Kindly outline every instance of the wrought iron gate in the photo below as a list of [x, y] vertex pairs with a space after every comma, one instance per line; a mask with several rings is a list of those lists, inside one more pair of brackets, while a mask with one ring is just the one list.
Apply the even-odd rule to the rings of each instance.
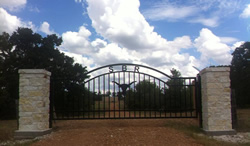
[[[199, 83], [196, 77], [192, 77], [172, 78], [168, 75], [160, 71], [150, 67], [134, 64], [127, 64], [114, 64], [103, 66], [88, 72], [91, 77], [82, 84], [80, 83], [75, 83], [66, 79], [53, 79], [51, 87], [54, 92], [51, 96], [51, 120], [80, 119], [125, 119], [148, 118], [197, 118], [200, 111], [200, 96]], [[61, 86], [53, 86], [55, 82], [62, 82]]]

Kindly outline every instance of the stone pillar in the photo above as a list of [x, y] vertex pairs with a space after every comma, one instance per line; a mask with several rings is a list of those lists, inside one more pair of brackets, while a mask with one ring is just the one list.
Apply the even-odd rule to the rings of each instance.
[[236, 131], [232, 129], [231, 107], [231, 99], [230, 78], [230, 67], [210, 67], [212, 68], [207, 68], [203, 69], [200, 73], [201, 77], [201, 81], [202, 103], [202, 112], [203, 122], [202, 120], [203, 128], [204, 132], [209, 135], [221, 135], [236, 134]]
[[45, 70], [41, 69], [20, 69], [19, 72], [19, 110], [18, 129], [15, 133], [15, 138], [18, 139], [34, 138], [35, 137], [50, 133], [52, 131], [49, 127], [49, 106], [50, 100], [49, 102], [50, 88], [50, 77], [51, 73]]

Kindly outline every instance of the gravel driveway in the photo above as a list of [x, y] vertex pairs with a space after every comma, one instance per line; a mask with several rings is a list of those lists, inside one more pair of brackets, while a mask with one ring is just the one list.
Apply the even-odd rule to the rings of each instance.
[[[176, 130], [165, 126], [169, 119], [140, 119], [126, 120], [120, 119], [122, 120], [90, 120], [68, 121], [57, 121], [54, 125], [54, 132], [45, 138], [33, 144], [33, 146], [70, 146], [91, 145], [95, 146], [96, 145], [100, 146], [101, 145], [172, 145], [179, 146], [177, 145], [193, 146], [200, 145], [195, 140]], [[192, 119], [185, 119], [185, 121], [181, 119], [176, 119], [184, 122], [196, 122]]]

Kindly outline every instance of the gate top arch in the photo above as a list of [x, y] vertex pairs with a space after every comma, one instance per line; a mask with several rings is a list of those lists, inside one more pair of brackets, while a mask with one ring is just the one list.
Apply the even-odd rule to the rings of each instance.
[[109, 71], [109, 73], [113, 73], [114, 72], [114, 68], [112, 67], [117, 66], [122, 66], [122, 67], [121, 71], [125, 71], [123, 72], [127, 71], [127, 66], [134, 66], [134, 72], [140, 73], [139, 71], [140, 67], [146, 68], [152, 70], [161, 74], [168, 77], [168, 78], [172, 79], [172, 77], [168, 75], [163, 72], [151, 67], [143, 65], [130, 63], [119, 63], [115, 64], [111, 64], [100, 67], [97, 68], [90, 71], [86, 73], [87, 75], [91, 73], [101, 69], [106, 68], [108, 67]]

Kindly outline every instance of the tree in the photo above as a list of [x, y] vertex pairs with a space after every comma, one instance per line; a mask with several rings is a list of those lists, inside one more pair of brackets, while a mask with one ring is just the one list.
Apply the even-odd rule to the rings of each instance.
[[161, 92], [161, 91], [160, 87], [153, 82], [151, 82], [148, 80], [144, 80], [139, 82], [135, 85], [135, 89], [131, 89], [127, 91], [125, 102], [126, 106], [130, 109], [146, 109], [157, 110], [161, 109], [160, 98], [162, 98], [164, 96]]
[[167, 82], [168, 88], [167, 86], [164, 90], [165, 98], [167, 104], [164, 109], [169, 110], [167, 109], [175, 110], [186, 109], [184, 110], [190, 109], [190, 111], [193, 107], [193, 103], [194, 103], [192, 96], [193, 97], [195, 93], [192, 92], [194, 91], [193, 88], [195, 87], [185, 85], [185, 79], [182, 78], [181, 75], [180, 71], [177, 70], [173, 68], [169, 71], [171, 72], [170, 78], [171, 77]]
[[245, 43], [241, 45], [242, 46], [236, 48], [234, 52], [232, 53], [233, 57], [231, 63], [231, 70], [230, 74], [231, 82], [231, 86], [233, 90], [235, 93], [237, 106], [242, 107], [249, 106], [250, 104], [250, 60], [250, 42], [245, 42]]
[[[55, 100], [62, 100], [59, 96], [67, 91], [72, 94], [83, 94], [83, 92], [69, 92], [71, 90], [84, 90], [80, 87], [78, 88], [75, 86], [81, 86], [85, 78], [87, 78], [86, 71], [87, 73], [86, 67], [83, 67], [79, 64], [74, 62], [73, 58], [67, 56], [59, 51], [56, 47], [60, 46], [63, 40], [54, 34], [43, 37], [39, 33], [34, 33], [31, 29], [27, 28], [18, 28], [11, 36], [7, 33], [3, 33], [0, 36], [0, 81], [1, 79], [0, 88], [0, 92], [1, 98], [5, 98], [11, 101], [11, 108], [1, 109], [1, 114], [5, 112], [8, 116], [9, 111], [13, 111], [13, 104], [16, 98], [18, 100], [18, 70], [21, 69], [31, 68], [34, 69], [46, 69], [52, 73], [51, 79], [63, 79], [67, 78], [67, 80], [63, 80], [55, 82], [52, 82], [55, 84], [52, 92], [56, 90], [58, 94], [53, 94], [56, 95]], [[4, 94], [4, 96], [1, 95]]]

